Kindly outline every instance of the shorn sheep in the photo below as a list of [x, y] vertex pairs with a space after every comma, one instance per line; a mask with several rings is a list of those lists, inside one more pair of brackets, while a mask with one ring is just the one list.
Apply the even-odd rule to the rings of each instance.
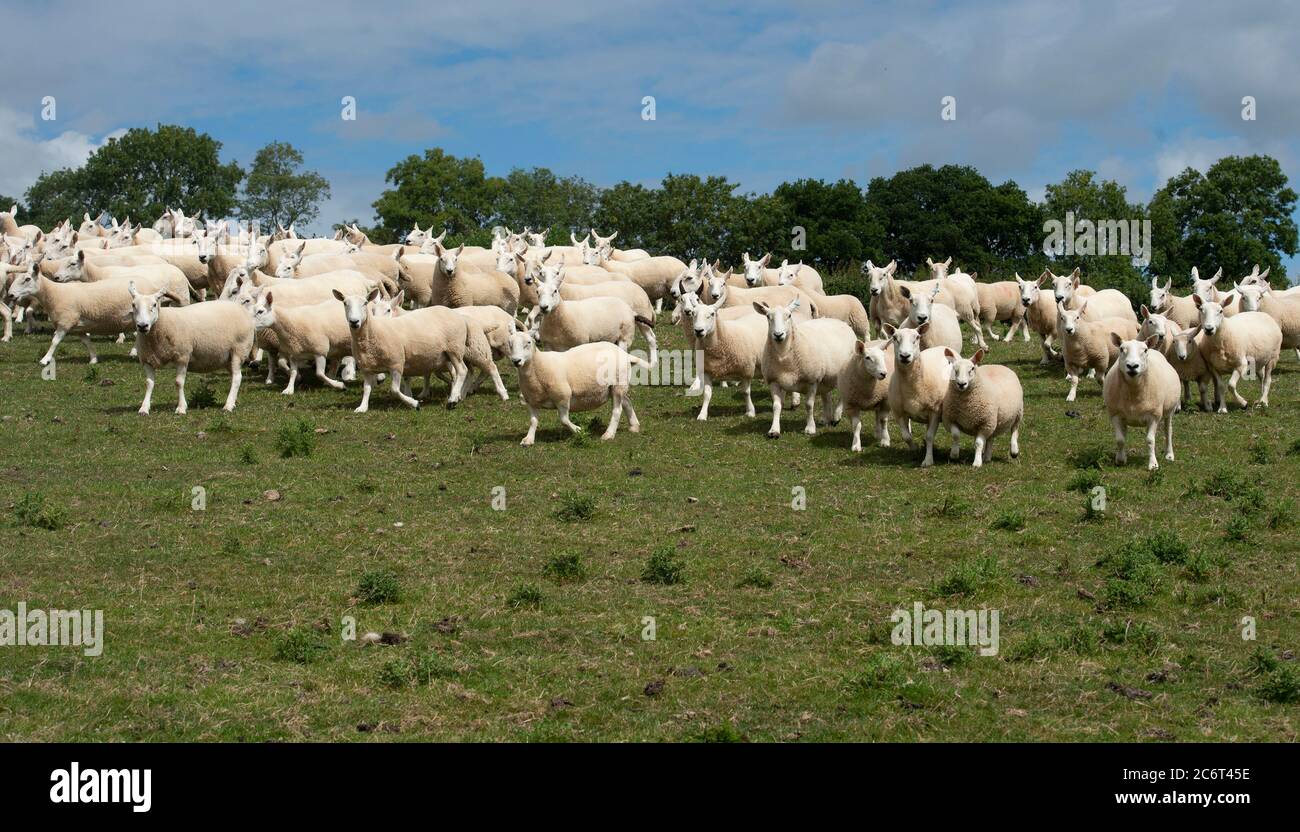
[[138, 355], [146, 376], [145, 396], [139, 410], [140, 415], [149, 415], [157, 368], [175, 365], [178, 402], [176, 413], [183, 415], [188, 411], [184, 388], [187, 374], [191, 370], [202, 373], [230, 370], [231, 382], [223, 410], [229, 412], [235, 409], [242, 378], [241, 365], [250, 355], [254, 339], [254, 320], [246, 309], [228, 301], [209, 301], [176, 308], [163, 307], [162, 303], [169, 295], [167, 289], [143, 295], [132, 281], [128, 287], [137, 337]]
[[992, 439], [1009, 432], [1010, 458], [1019, 457], [1019, 433], [1024, 411], [1023, 388], [1015, 371], [1000, 365], [980, 366], [987, 351], [980, 349], [968, 360], [950, 349], [945, 349], [945, 356], [950, 366], [950, 381], [942, 404], [942, 421], [951, 434], [950, 460], [957, 460], [960, 455], [960, 437], [963, 433], [974, 437], [974, 456], [973, 467], [978, 468], [992, 459]]
[[1166, 438], [1165, 460], [1173, 461], [1173, 417], [1179, 406], [1181, 387], [1178, 375], [1156, 348], [1155, 336], [1142, 340], [1122, 340], [1118, 334], [1112, 333], [1110, 338], [1118, 353], [1118, 358], [1106, 374], [1103, 389], [1105, 405], [1113, 427], [1116, 444], [1115, 461], [1122, 466], [1127, 460], [1126, 438], [1128, 426], [1145, 426], [1148, 452], [1148, 471], [1159, 468], [1156, 452], [1157, 431], [1163, 421]]
[[962, 348], [962, 338], [959, 319], [956, 312], [950, 307], [933, 302], [941, 291], [939, 285], [935, 284], [928, 289], [918, 286], [915, 292], [905, 286], [898, 287], [908, 302], [909, 311], [901, 326], [916, 328], [923, 324], [929, 324], [922, 339], [922, 349], [940, 346], [946, 346], [958, 351]]
[[313, 361], [316, 378], [334, 389], [344, 389], [344, 383], [327, 375], [326, 368], [329, 361], [342, 359], [351, 355], [351, 335], [345, 318], [337, 302], [331, 299], [313, 305], [281, 308], [274, 304], [275, 290], [268, 290], [256, 299], [252, 308], [255, 330], [270, 330], [275, 336], [275, 351], [289, 363], [289, 380], [282, 393], [287, 396], [295, 393], [299, 361]]
[[783, 392], [789, 390], [807, 396], [807, 417], [804, 432], [809, 435], [816, 435], [815, 404], [819, 393], [822, 399], [823, 415], [829, 423], [839, 419], [831, 414], [832, 394], [838, 382], [840, 372], [852, 357], [856, 340], [853, 330], [844, 322], [831, 318], [820, 318], [798, 323], [793, 316], [802, 301], [797, 297], [784, 306], [772, 306], [764, 301], [753, 302], [754, 309], [767, 318], [767, 338], [761, 360], [762, 374], [770, 389], [773, 406], [773, 419], [767, 435], [771, 438], [779, 438]]
[[889, 377], [895, 367], [889, 340], [869, 341], [858, 340], [855, 344], [853, 356], [841, 371], [837, 385], [844, 412], [850, 418], [851, 441], [850, 450], [856, 453], [861, 451], [861, 413], [872, 412], [875, 417], [875, 437], [881, 447], [889, 447], [890, 441], [887, 424], [889, 413], [888, 397]]
[[508, 342], [511, 363], [518, 369], [520, 395], [529, 408], [529, 429], [520, 444], [526, 447], [534, 444], [541, 409], [556, 409], [561, 423], [576, 435], [582, 430], [570, 420], [570, 413], [596, 409], [612, 398], [613, 404], [608, 427], [602, 436], [604, 440], [614, 439], [624, 410], [628, 411], [629, 431], [638, 434], [640, 427], [629, 393], [632, 366], [648, 368], [650, 364], [612, 343], [600, 342], [579, 345], [565, 351], [542, 351], [537, 349], [538, 330], [534, 328], [527, 331], [512, 333]]
[[924, 324], [915, 329], [906, 327], [898, 328], [885, 324], [882, 329], [891, 342], [895, 357], [895, 366], [890, 378], [888, 397], [891, 414], [898, 423], [903, 437], [910, 448], [914, 446], [911, 424], [912, 418], [926, 423], [925, 455], [920, 467], [933, 466], [933, 446], [935, 434], [940, 422], [950, 374], [946, 353], [947, 347], [935, 347], [923, 350], [920, 345], [928, 324]]
[[1019, 286], [1015, 280], [986, 283], [977, 281], [976, 288], [980, 306], [980, 319], [985, 329], [991, 337], [998, 338], [992, 327], [993, 322], [1009, 323], [1009, 328], [1002, 340], [1009, 343], [1018, 329], [1021, 333], [1025, 342], [1029, 341], [1029, 329], [1024, 320], [1025, 308], [1021, 302]]
[[[1204, 300], [1197, 294], [1194, 299], [1200, 312], [1199, 327], [1207, 336], [1201, 344], [1202, 354], [1215, 378], [1216, 390], [1221, 390], [1221, 376], [1230, 373], [1227, 386], [1239, 406], [1246, 407], [1249, 403], [1238, 393], [1237, 384], [1253, 364], [1261, 380], [1260, 406], [1267, 407], [1273, 370], [1280, 357], [1282, 342], [1282, 331], [1276, 320], [1262, 312], [1242, 312], [1230, 317], [1226, 316], [1223, 306], [1239, 301], [1234, 292], [1220, 298], [1220, 302]], [[1226, 397], [1219, 397], [1218, 412], [1227, 413]]]
[[1109, 336], [1113, 333], [1120, 335], [1124, 341], [1137, 337], [1138, 327], [1135, 321], [1117, 317], [1109, 317], [1093, 320], [1087, 318], [1086, 313], [1094, 298], [1089, 296], [1075, 309], [1068, 309], [1064, 302], [1058, 302], [1058, 332], [1061, 338], [1065, 369], [1071, 387], [1066, 398], [1067, 403], [1075, 401], [1080, 377], [1086, 373], [1094, 374], [1100, 385], [1106, 372], [1117, 356], [1117, 351]]

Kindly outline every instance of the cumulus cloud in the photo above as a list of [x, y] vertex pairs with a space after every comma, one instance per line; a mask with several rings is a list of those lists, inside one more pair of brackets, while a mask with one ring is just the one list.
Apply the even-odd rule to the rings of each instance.
[[95, 150], [111, 137], [120, 136], [124, 131], [115, 131], [102, 137], [98, 141], [91, 136], [74, 130], [66, 130], [50, 138], [41, 138], [38, 134], [35, 115], [22, 113], [8, 107], [0, 106], [0, 192], [15, 197], [20, 197], [42, 172], [80, 165]]

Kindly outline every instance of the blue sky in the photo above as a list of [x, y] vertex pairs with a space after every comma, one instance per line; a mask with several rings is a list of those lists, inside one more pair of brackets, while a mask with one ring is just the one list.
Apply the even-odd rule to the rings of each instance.
[[[1074, 168], [1092, 168], [1128, 187], [1132, 199], [1145, 199], [1171, 174], [1234, 153], [1267, 153], [1279, 159], [1295, 185], [1300, 179], [1300, 56], [1291, 34], [1300, 30], [1300, 8], [1278, 3], [1075, 2], [723, 3], [519, 2], [458, 6], [423, 3], [226, 3], [210, 8], [146, 1], [115, 4], [48, 3], [38, 8], [5, 2], [8, 83], [0, 85], [0, 193], [18, 194], [44, 169], [78, 163], [107, 137], [133, 126], [167, 122], [195, 126], [223, 141], [225, 157], [247, 162], [269, 140], [291, 141], [334, 186], [318, 227], [351, 216], [368, 222], [386, 170], [398, 159], [432, 146], [482, 158], [490, 173], [540, 165], [607, 185], [623, 179], [651, 184], [669, 172], [727, 175], [747, 190], [765, 192], [783, 180], [806, 177], [867, 179], [923, 162], [973, 164], [995, 182], [1013, 178], [1034, 197]], [[345, 94], [358, 99], [356, 122], [338, 117]], [[57, 99], [57, 120], [40, 120], [41, 97]], [[957, 99], [957, 120], [940, 120], [941, 97]], [[1241, 120], [1241, 98], [1255, 96], [1258, 119]], [[656, 97], [656, 121], [639, 117], [646, 94]]]

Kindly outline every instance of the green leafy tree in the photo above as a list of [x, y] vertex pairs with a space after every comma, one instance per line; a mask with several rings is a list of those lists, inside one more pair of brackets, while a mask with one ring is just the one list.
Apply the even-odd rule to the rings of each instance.
[[93, 217], [103, 210], [120, 219], [128, 217], [137, 222], [151, 222], [167, 208], [179, 208], [191, 215], [230, 216], [236, 204], [236, 193], [244, 171], [234, 162], [223, 164], [220, 160], [221, 142], [190, 128], [159, 124], [156, 129], [134, 128], [95, 151], [80, 168], [59, 170], [42, 174], [26, 193], [32, 219], [44, 228], [64, 219], [90, 213]]
[[449, 233], [448, 242], [470, 242], [481, 244], [490, 238], [489, 228], [496, 215], [495, 201], [500, 189], [500, 180], [490, 180], [485, 176], [483, 164], [478, 158], [456, 158], [439, 148], [425, 150], [424, 156], [410, 155], [387, 172], [385, 180], [391, 186], [372, 204], [380, 221], [370, 238], [377, 243], [394, 242], [410, 231], [414, 223], [423, 228], [446, 229]]
[[1097, 289], [1112, 288], [1120, 290], [1133, 300], [1146, 297], [1147, 281], [1142, 272], [1143, 264], [1135, 264], [1131, 255], [1137, 253], [1138, 241], [1133, 238], [1131, 220], [1141, 221], [1147, 218], [1145, 206], [1128, 203], [1125, 188], [1114, 181], [1099, 179], [1093, 171], [1074, 170], [1061, 182], [1047, 186], [1043, 206], [1044, 219], [1061, 223], [1063, 235], [1071, 235], [1071, 229], [1065, 225], [1068, 213], [1077, 225], [1081, 221], [1091, 223], [1095, 229], [1105, 229], [1108, 252], [1116, 247], [1110, 236], [1122, 222], [1130, 253], [1100, 253], [1099, 245], [1100, 236], [1094, 235], [1094, 243], [1089, 250], [1055, 256], [1048, 266], [1056, 273], [1061, 274], [1080, 267], [1084, 282]]
[[272, 142], [259, 150], [248, 173], [240, 206], [240, 215], [246, 219], [255, 220], [263, 229], [273, 229], [279, 226], [287, 227], [295, 223], [310, 223], [318, 216], [320, 201], [329, 198], [330, 184], [318, 173], [302, 169], [303, 159], [302, 153], [290, 144], [282, 142]]
[[519, 232], [526, 227], [538, 232], [547, 228], [551, 229], [550, 242], [569, 245], [569, 232], [583, 234], [593, 225], [593, 214], [600, 197], [600, 190], [594, 185], [576, 176], [560, 178], [547, 168], [534, 168], [529, 170], [515, 169], [505, 178], [492, 180], [496, 194], [494, 202], [496, 216], [495, 221]]
[[[884, 257], [884, 227], [877, 210], [868, 205], [865, 195], [856, 183], [843, 179], [831, 184], [822, 180], [804, 179], [778, 186], [772, 195], [782, 203], [789, 224], [774, 249], [774, 260], [789, 259], [793, 262], [802, 261], [824, 272], [842, 269], [852, 269], [865, 259], [879, 259]], [[793, 246], [795, 225], [804, 230], [806, 248], [796, 250]]]
[[656, 210], [657, 190], [623, 181], [603, 191], [594, 214], [593, 226], [607, 236], [614, 230], [620, 232], [616, 243], [623, 248], [653, 248], [657, 239]]
[[1189, 168], [1169, 180], [1153, 197], [1149, 207], [1155, 242], [1152, 271], [1173, 278], [1175, 285], [1189, 285], [1192, 266], [1210, 274], [1221, 267], [1229, 279], [1238, 279], [1248, 273], [1255, 264], [1272, 269], [1271, 277], [1275, 282], [1287, 275], [1281, 257], [1297, 254], [1297, 226], [1293, 216], [1298, 198], [1277, 160], [1267, 156], [1226, 157], [1215, 162], [1204, 174]]

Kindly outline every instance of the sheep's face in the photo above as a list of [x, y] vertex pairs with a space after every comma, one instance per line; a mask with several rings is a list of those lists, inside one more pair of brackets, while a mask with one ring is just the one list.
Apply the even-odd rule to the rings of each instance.
[[931, 258], [927, 258], [927, 264], [930, 269], [931, 279], [942, 280], [948, 276], [952, 261], [951, 256], [944, 261], [936, 263]]
[[1169, 327], [1168, 320], [1164, 315], [1147, 312], [1140, 329], [1140, 337], [1144, 339], [1152, 337], [1156, 338], [1156, 343], [1163, 348], [1164, 340]]
[[697, 267], [697, 261], [692, 260], [685, 270], [673, 280], [669, 286], [670, 295], [675, 299], [681, 299], [684, 295], [697, 293], [702, 284]]
[[1070, 275], [1051, 275], [1054, 297], [1057, 303], [1064, 303], [1068, 305], [1073, 296], [1075, 290], [1079, 284], [1078, 269]]
[[618, 235], [617, 231], [606, 237], [601, 237], [592, 229], [591, 234], [596, 248], [608, 252], [612, 252], [612, 245], [613, 241]]
[[1119, 350], [1117, 361], [1122, 373], [1130, 379], [1135, 379], [1142, 375], [1147, 369], [1150, 349], [1154, 344], [1154, 339], [1123, 341], [1117, 334], [1111, 333], [1112, 342], [1118, 346]]
[[1174, 335], [1174, 352], [1178, 359], [1182, 361], [1186, 361], [1196, 347], [1195, 340], [1201, 329], [1199, 326], [1187, 329], [1179, 332]]
[[1019, 288], [1022, 305], [1027, 308], [1033, 306], [1038, 300], [1041, 290], [1042, 276], [1036, 281], [1023, 280], [1017, 274], [1016, 279]]
[[525, 332], [516, 331], [510, 334], [508, 341], [508, 351], [512, 364], [517, 367], [522, 366], [532, 358], [535, 346], [535, 333], [531, 331]]
[[1223, 312], [1224, 306], [1231, 302], [1231, 295], [1224, 297], [1222, 303], [1210, 300], [1206, 300], [1198, 293], [1193, 296], [1199, 311], [1199, 323], [1204, 332], [1209, 336], [1213, 337], [1224, 323], [1224, 316]]
[[147, 294], [139, 293], [136, 289], [133, 280], [128, 287], [132, 302], [132, 316], [137, 331], [141, 333], [148, 333], [158, 321], [159, 311], [164, 293], [163, 291]]
[[504, 250], [497, 251], [495, 267], [497, 271], [509, 274], [513, 273], [515, 256], [511, 252]]
[[399, 291], [396, 295], [390, 298], [382, 296], [368, 302], [367, 315], [373, 318], [390, 318], [397, 317], [400, 312], [405, 293]]
[[1267, 287], [1258, 283], [1246, 283], [1244, 282], [1236, 286], [1234, 291], [1240, 294], [1241, 299], [1240, 306], [1243, 311], [1258, 311], [1263, 296], [1267, 290]]
[[461, 256], [464, 250], [464, 244], [461, 244], [457, 249], [441, 249], [438, 253], [439, 266], [446, 275], [454, 275]]
[[257, 297], [252, 306], [252, 311], [255, 328], [264, 329], [273, 325], [276, 320], [276, 314], [273, 305], [273, 292], [268, 292], [261, 296]]
[[362, 248], [362, 243], [349, 241], [345, 248], [345, 254], [352, 255], [361, 252]]
[[781, 286], [785, 286], [793, 284], [802, 266], [802, 262], [792, 265], [787, 261], [783, 261], [778, 270], [777, 285]]
[[763, 284], [763, 274], [767, 264], [770, 260], [770, 253], [765, 255], [758, 260], [750, 260], [745, 252], [743, 260], [744, 277], [747, 285], [751, 287], [755, 287]]
[[882, 381], [888, 378], [889, 369], [884, 350], [890, 346], [890, 340], [867, 342], [858, 341], [856, 349], [862, 358], [867, 378]]
[[535, 233], [530, 232], [525, 235], [527, 237], [529, 245], [535, 247], [545, 247], [546, 243], [546, 231]]
[[422, 246], [429, 238], [429, 232], [420, 230], [418, 224], [413, 226], [413, 229], [407, 234], [405, 242], [409, 245], [416, 246]]
[[945, 348], [945, 355], [950, 365], [950, 387], [962, 392], [970, 390], [975, 384], [978, 366], [984, 356], [984, 350], [979, 350], [969, 359], [963, 358], [949, 348]]
[[37, 267], [35, 263], [29, 266], [27, 271], [14, 278], [9, 287], [7, 294], [10, 299], [17, 301], [36, 294], [39, 284]]
[[560, 286], [563, 279], [563, 267], [558, 267], [552, 272], [551, 267], [541, 266], [540, 271], [540, 277], [541, 281], [538, 287], [538, 307], [544, 315], [553, 311], [561, 301]]
[[206, 234], [198, 235], [194, 238], [197, 249], [197, 256], [200, 263], [206, 265], [216, 251], [216, 242], [218, 236], [215, 232]]
[[882, 295], [888, 287], [895, 271], [896, 263], [892, 261], [884, 267], [877, 267], [868, 260], [861, 269], [868, 279], [870, 293], [874, 298]]
[[909, 321], [916, 326], [925, 324], [932, 318], [933, 310], [933, 302], [939, 288], [937, 283], [931, 292], [907, 293], [910, 303]]
[[84, 252], [78, 252], [76, 256], [67, 258], [55, 273], [53, 279], [59, 282], [72, 282], [84, 280]]
[[579, 248], [584, 265], [600, 265], [601, 259], [601, 250], [598, 248], [589, 247], [584, 240]]
[[1171, 279], [1167, 281], [1164, 287], [1159, 286], [1157, 278], [1153, 278], [1151, 286], [1150, 297], [1150, 306], [1152, 310], [1157, 311], [1165, 309], [1172, 300], [1170, 289], [1171, 285]]
[[892, 343], [895, 353], [896, 361], [901, 365], [907, 366], [913, 363], [922, 352], [921, 337], [929, 329], [929, 324], [925, 323], [916, 328], [906, 327], [901, 327], [897, 329], [885, 324], [883, 330]]
[[1086, 302], [1077, 309], [1071, 310], [1067, 308], [1063, 302], [1058, 302], [1057, 307], [1057, 327], [1059, 331], [1067, 335], [1073, 335], [1077, 333], [1079, 323], [1082, 319], [1083, 311], [1086, 306]]
[[377, 289], [370, 292], [368, 296], [358, 295], [345, 295], [337, 289], [332, 292], [335, 297], [343, 303], [345, 318], [350, 329], [354, 331], [359, 330], [368, 318], [368, 303], [378, 298], [379, 294]]
[[800, 305], [800, 301], [798, 296], [785, 306], [770, 306], [765, 302], [760, 301], [753, 303], [755, 310], [767, 317], [769, 339], [777, 344], [786, 342], [793, 334], [794, 330], [793, 313]]
[[691, 318], [693, 331], [696, 336], [702, 338], [712, 334], [716, 329], [717, 317], [720, 303], [708, 304], [688, 302], [687, 311]]

